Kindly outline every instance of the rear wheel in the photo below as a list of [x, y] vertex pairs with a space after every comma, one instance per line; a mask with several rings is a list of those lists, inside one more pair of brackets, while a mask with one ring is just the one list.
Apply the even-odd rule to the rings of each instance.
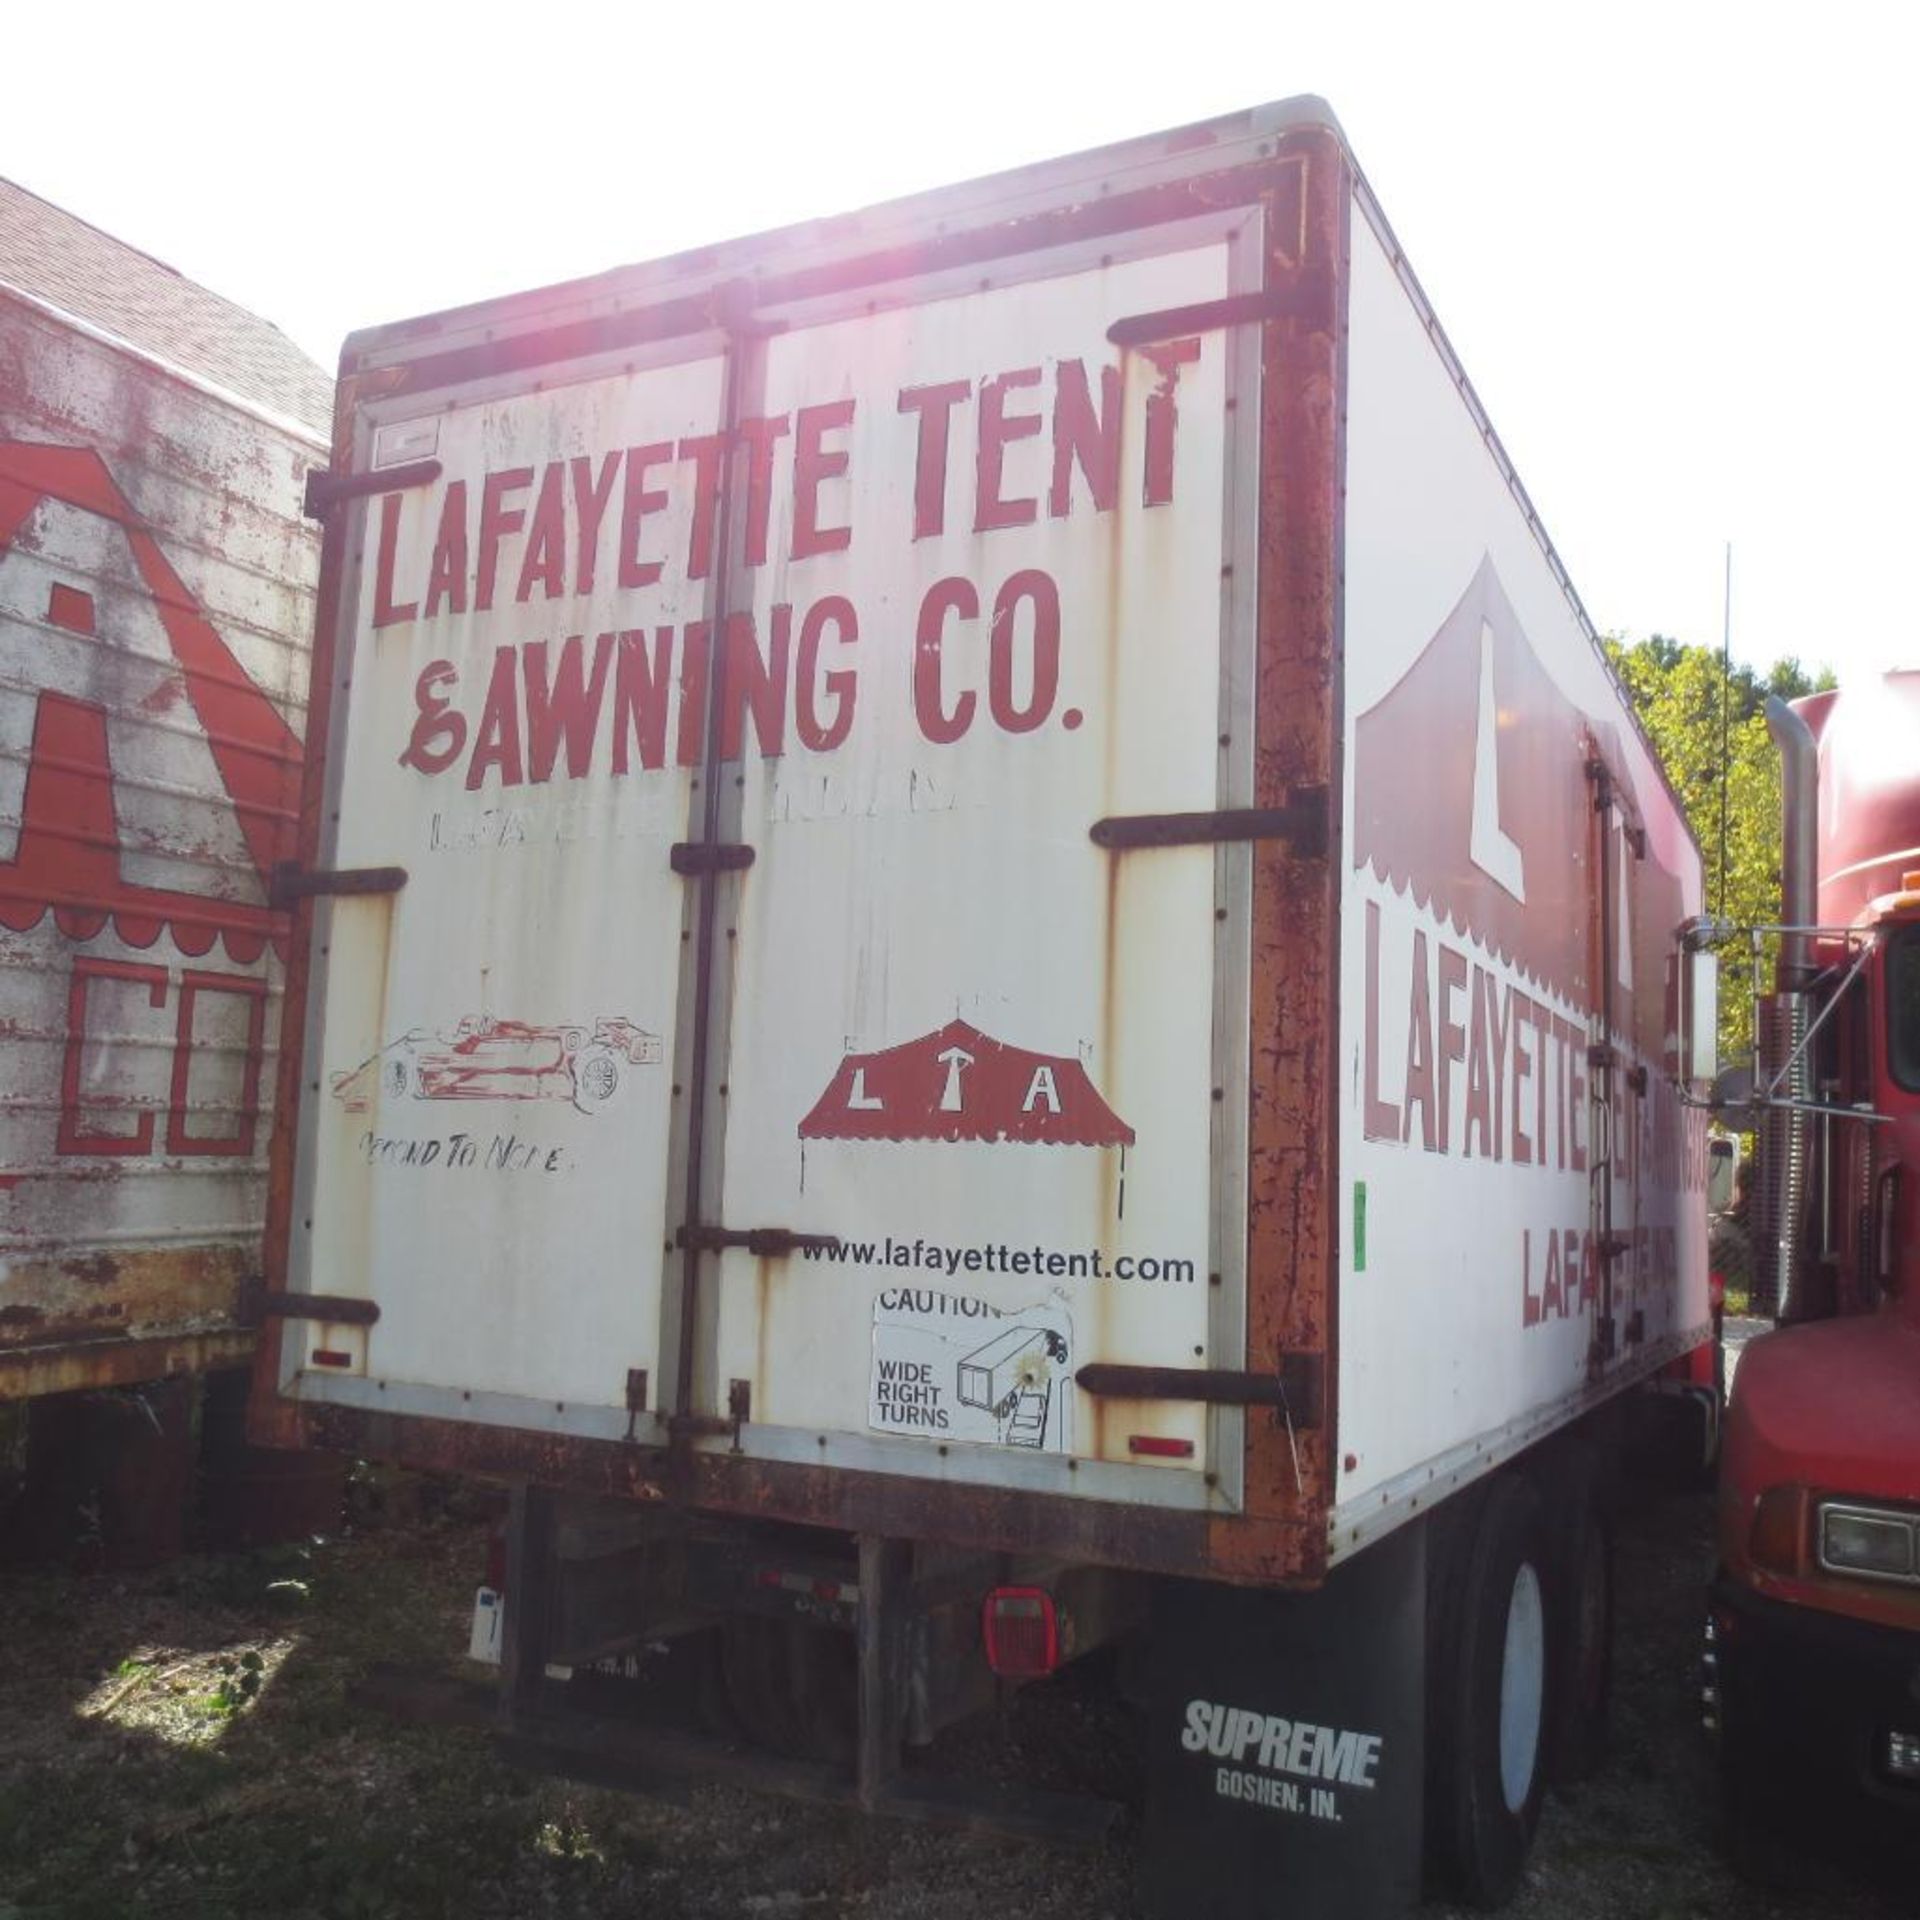
[[1493, 1908], [1511, 1897], [1519, 1882], [1543, 1794], [1552, 1670], [1550, 1624], [1551, 1566], [1538, 1496], [1527, 1480], [1511, 1475], [1495, 1482], [1452, 1566], [1458, 1584], [1443, 1611], [1451, 1626], [1433, 1637], [1429, 1655], [1439, 1665], [1432, 1696], [1432, 1831], [1440, 1876], [1468, 1902]]
[[1604, 1756], [1609, 1740], [1614, 1612], [1612, 1532], [1597, 1460], [1588, 1449], [1572, 1454], [1551, 1482], [1551, 1497], [1558, 1514], [1553, 1527], [1557, 1580], [1551, 1620], [1553, 1673], [1548, 1758], [1551, 1777], [1559, 1783], [1589, 1778]]

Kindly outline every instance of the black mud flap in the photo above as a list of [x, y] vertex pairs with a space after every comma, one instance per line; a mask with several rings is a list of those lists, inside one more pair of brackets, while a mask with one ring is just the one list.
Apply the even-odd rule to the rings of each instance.
[[1424, 1758], [1426, 1529], [1416, 1522], [1369, 1549], [1310, 1595], [1252, 1592], [1184, 1583], [1168, 1586], [1155, 1604], [1143, 1879], [1155, 1920], [1269, 1920], [1275, 1913], [1363, 1920], [1410, 1911], [1420, 1895]]

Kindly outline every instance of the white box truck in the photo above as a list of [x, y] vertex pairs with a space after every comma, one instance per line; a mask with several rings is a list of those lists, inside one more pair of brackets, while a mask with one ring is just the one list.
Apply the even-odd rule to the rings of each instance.
[[[1147, 1652], [1148, 1877], [1163, 1910], [1253, 1911], [1281, 1874], [1297, 1896], [1389, 1904], [1434, 1877], [1494, 1899], [1513, 1886], [1549, 1766], [1575, 1764], [1603, 1707], [1608, 1634], [1604, 1486], [1622, 1398], [1708, 1342], [1702, 1130], [1676, 1093], [1673, 928], [1701, 905], [1698, 851], [1561, 567], [1325, 105], [1304, 99], [845, 217], [352, 337], [341, 365], [279, 1124], [272, 1341], [256, 1383], [256, 1432], [514, 1481], [501, 1715], [521, 1744], [659, 1769], [662, 1734], [577, 1713], [559, 1673], [660, 1642], [712, 1663], [728, 1710], [783, 1758], [757, 1776], [908, 1813], [955, 1808], [913, 1751], [988, 1690], [1126, 1632]], [[679, 1737], [673, 1766], [719, 1764]]]

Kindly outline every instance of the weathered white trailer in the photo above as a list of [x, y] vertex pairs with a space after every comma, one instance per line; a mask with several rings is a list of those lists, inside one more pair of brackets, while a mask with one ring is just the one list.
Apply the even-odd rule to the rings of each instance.
[[[0, 1402], [173, 1379], [250, 1360], [254, 1334], [244, 1288], [258, 1280], [286, 918], [271, 892], [274, 864], [292, 859], [318, 541], [301, 508], [304, 477], [325, 460], [330, 380], [267, 323], [13, 184], [0, 180]], [[182, 1488], [141, 1485], [151, 1466], [133, 1468], [127, 1527], [178, 1536]], [[176, 1445], [145, 1450], [185, 1470], [187, 1401], [174, 1393], [129, 1428], [165, 1427]], [[67, 1423], [42, 1451], [85, 1450], [86, 1409], [71, 1401], [40, 1407], [35, 1421]]]
[[1536, 518], [1325, 107], [1304, 100], [828, 222], [352, 338], [342, 362], [278, 1153], [278, 1326], [255, 1401], [259, 1431], [519, 1479], [508, 1699], [524, 1730], [555, 1709], [544, 1673], [691, 1623], [714, 1623], [735, 1708], [771, 1739], [858, 1761], [848, 1791], [912, 1801], [896, 1750], [974, 1695], [969, 1674], [1031, 1670], [1152, 1606], [1158, 1830], [1284, 1847], [1297, 1885], [1412, 1882], [1431, 1741], [1442, 1865], [1482, 1894], [1512, 1883], [1553, 1738], [1568, 1753], [1604, 1679], [1604, 1532], [1594, 1491], [1603, 1410], [1709, 1338], [1700, 1138], [1669, 1088], [1675, 1020], [1667, 934], [1700, 900], [1698, 852]]

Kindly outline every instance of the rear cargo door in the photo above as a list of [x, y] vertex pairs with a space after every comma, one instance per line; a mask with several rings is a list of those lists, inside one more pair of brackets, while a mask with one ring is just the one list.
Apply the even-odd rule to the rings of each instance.
[[[1259, 284], [1257, 210], [1020, 255], [941, 280], [855, 286], [813, 304], [761, 311], [746, 401], [749, 444], [770, 446], [764, 492], [745, 487], [736, 603], [746, 609], [723, 725], [725, 836], [754, 858], [727, 886], [716, 933], [700, 1213], [722, 1243], [699, 1280], [697, 1405], [744, 1418], [736, 1444], [760, 1456], [1187, 1505], [1231, 1497], [1241, 1416], [1178, 1400], [1101, 1401], [1074, 1383], [1089, 1362], [1234, 1367], [1241, 1359], [1248, 852], [1244, 844], [1133, 845], [1145, 820], [1247, 805], [1251, 748], [1227, 716], [1249, 711], [1258, 328], [1218, 325], [1214, 305]], [[767, 1228], [809, 1237], [784, 1250]]]
[[685, 885], [670, 855], [686, 832], [702, 743], [679, 723], [682, 681], [698, 678], [698, 626], [713, 590], [714, 454], [724, 367], [712, 338], [692, 337], [603, 359], [516, 367], [527, 356], [485, 345], [415, 362], [402, 382], [371, 374], [361, 391], [404, 390], [360, 407], [353, 468], [393, 482], [352, 513], [360, 537], [345, 558], [320, 868], [350, 875], [403, 870], [397, 892], [331, 892], [317, 906], [291, 1274], [297, 1290], [369, 1300], [376, 1319], [308, 1320], [284, 1360], [300, 1394], [383, 1410], [621, 1438], [659, 1365], [663, 1267], [677, 1216], [670, 1178]]

